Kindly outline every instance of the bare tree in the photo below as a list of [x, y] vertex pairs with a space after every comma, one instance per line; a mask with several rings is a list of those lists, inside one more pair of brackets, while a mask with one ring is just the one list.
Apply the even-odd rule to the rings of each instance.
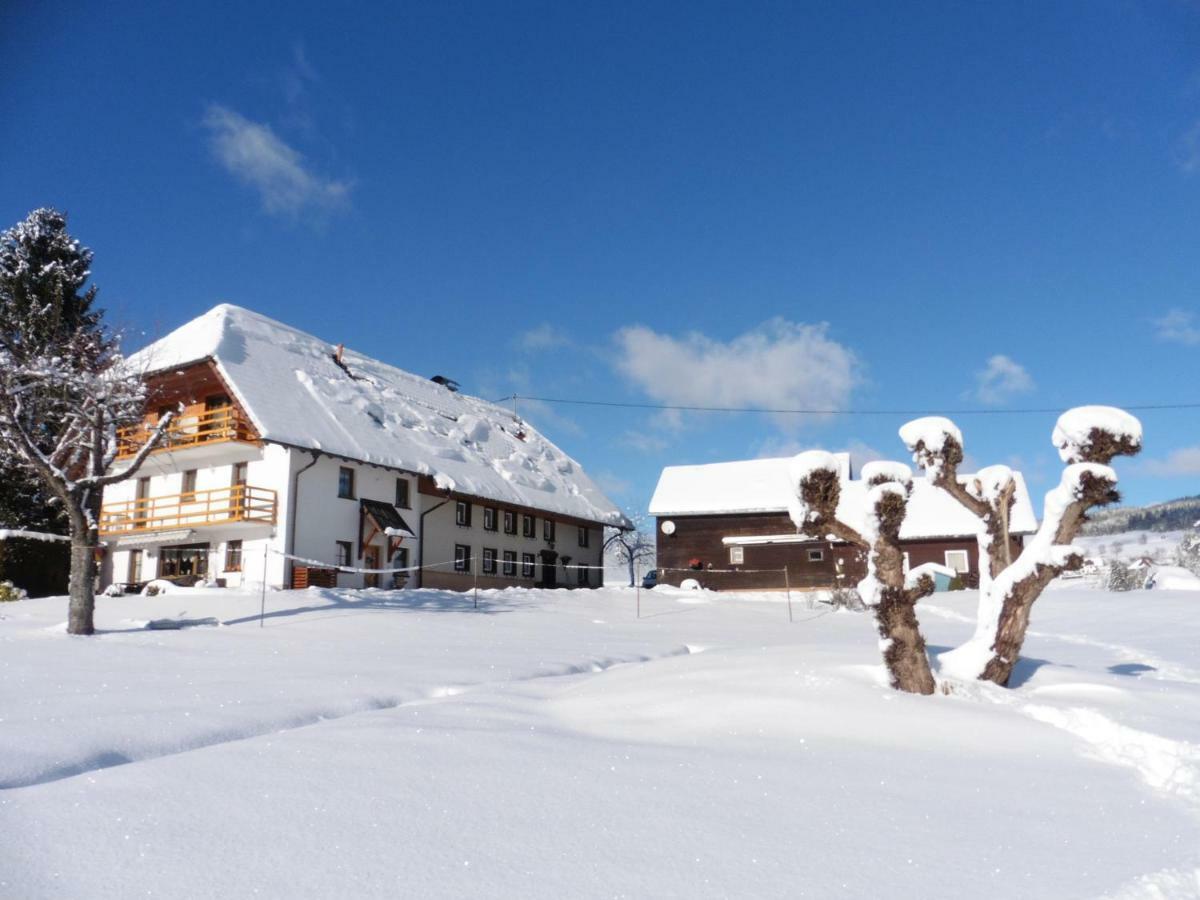
[[90, 274], [91, 253], [67, 234], [65, 216], [43, 208], [0, 236], [0, 452], [40, 480], [66, 513], [71, 541], [69, 633], [93, 634], [95, 554], [99, 548], [99, 517], [102, 492], [105, 487], [131, 477], [158, 443], [172, 416], [166, 414], [132, 461], [116, 469], [117, 429], [141, 422], [146, 390], [140, 374], [128, 369], [117, 350], [117, 339], [100, 323], [100, 314], [91, 308], [96, 288], [83, 289]]
[[979, 519], [980, 599], [975, 635], [964, 645], [941, 657], [943, 670], [963, 677], [978, 678], [1006, 686], [1019, 657], [1034, 602], [1058, 574], [1083, 567], [1084, 551], [1071, 545], [1086, 520], [1087, 510], [1118, 501], [1116, 472], [1108, 465], [1117, 455], [1135, 455], [1142, 447], [1142, 430], [1137, 418], [1112, 407], [1087, 406], [1068, 410], [1059, 418], [1051, 438], [1066, 466], [1058, 486], [1046, 494], [1043, 519], [1038, 531], [1014, 559], [1015, 544], [1010, 533], [1010, 516], [1015, 493], [1015, 477], [1007, 466], [989, 466], [967, 481], [957, 473], [964, 456], [961, 431], [948, 418], [930, 417], [914, 420], [901, 428], [900, 435], [931, 482], [952, 496]]
[[867, 559], [867, 574], [857, 587], [865, 605], [874, 612], [882, 654], [892, 687], [910, 693], [931, 694], [936, 688], [914, 608], [919, 599], [932, 593], [935, 585], [928, 573], [906, 575], [898, 534], [907, 512], [907, 504], [911, 488], [911, 471], [901, 463], [875, 462], [862, 467], [866, 491], [865, 503], [843, 503], [839, 464], [833, 455], [822, 451], [810, 451], [797, 456], [790, 467], [795, 494], [788, 508], [798, 531], [820, 539], [828, 536], [863, 549]]
[[628, 513], [627, 517], [633, 526], [629, 529], [609, 529], [604, 544], [604, 556], [611, 554], [628, 569], [629, 585], [633, 587], [636, 577], [636, 567], [640, 562], [654, 558], [656, 554], [656, 545], [653, 536], [644, 530], [648, 520], [644, 514]]

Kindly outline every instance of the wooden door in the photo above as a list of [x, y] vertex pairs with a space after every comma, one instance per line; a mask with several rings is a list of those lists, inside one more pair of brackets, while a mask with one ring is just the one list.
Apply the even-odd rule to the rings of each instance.
[[[380, 561], [380, 553], [378, 545], [369, 545], [364, 548], [364, 568], [371, 569], [377, 569], [381, 568]], [[380, 583], [380, 576], [376, 573], [365, 574], [365, 586], [370, 587], [378, 587]]]

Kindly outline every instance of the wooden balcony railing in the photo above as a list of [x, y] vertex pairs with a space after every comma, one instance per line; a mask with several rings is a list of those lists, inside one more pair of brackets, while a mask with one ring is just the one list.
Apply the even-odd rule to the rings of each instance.
[[[181, 449], [215, 442], [238, 441], [252, 442], [257, 438], [250, 423], [240, 410], [232, 405], [215, 409], [190, 412], [186, 411], [171, 422], [154, 452]], [[148, 439], [155, 426], [149, 422], [136, 426], [120, 429], [118, 433], [118, 459], [133, 457]]]
[[101, 508], [100, 533], [105, 536], [228, 524], [241, 522], [275, 524], [277, 505], [276, 491], [270, 489], [240, 485], [228, 487], [107, 504]]

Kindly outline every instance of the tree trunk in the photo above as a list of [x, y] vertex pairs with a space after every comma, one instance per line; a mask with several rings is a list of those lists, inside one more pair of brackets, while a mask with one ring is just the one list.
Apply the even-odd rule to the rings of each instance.
[[71, 564], [69, 584], [69, 612], [68, 633], [78, 635], [90, 635], [94, 633], [94, 588], [95, 564], [93, 542], [88, 540], [86, 531], [82, 539], [77, 535], [73, 536], [71, 547]]
[[631, 554], [628, 559], [629, 586], [634, 588], [636, 578], [635, 565], [635, 561]]
[[906, 692], [929, 695], [934, 693], [936, 686], [929, 665], [925, 642], [921, 634], [913, 603], [908, 601], [903, 590], [887, 587], [882, 589], [881, 601], [875, 610], [876, 623], [880, 637], [885, 642], [883, 656], [893, 688]]
[[1014, 585], [1004, 602], [992, 646], [992, 655], [979, 676], [980, 680], [990, 681], [1002, 687], [1007, 686], [1014, 667], [1019, 658], [1030, 619], [1033, 604], [1058, 573], [1057, 568], [1039, 566], [1034, 574]]
[[916, 593], [904, 589], [903, 555], [896, 544], [881, 539], [873, 552], [877, 579], [881, 585], [879, 604], [874, 608], [878, 632], [883, 643], [883, 656], [893, 688], [907, 692], [927, 695], [935, 692], [936, 685], [930, 669], [926, 647], [915, 612]]

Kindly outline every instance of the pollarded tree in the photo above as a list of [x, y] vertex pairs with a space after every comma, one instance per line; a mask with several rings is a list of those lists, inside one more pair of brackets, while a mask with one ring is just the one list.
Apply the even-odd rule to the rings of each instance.
[[868, 574], [857, 586], [863, 601], [875, 616], [882, 654], [892, 687], [911, 693], [932, 694], [936, 688], [914, 608], [918, 600], [934, 592], [932, 577], [918, 571], [906, 574], [898, 535], [905, 517], [911, 486], [911, 470], [901, 463], [873, 462], [862, 467], [867, 496], [862, 504], [851, 499], [843, 504], [839, 462], [833, 455], [823, 451], [810, 451], [797, 455], [791, 465], [791, 482], [795, 489], [788, 511], [799, 532], [817, 538], [833, 537], [864, 550]]
[[100, 322], [100, 313], [92, 308], [96, 287], [85, 288], [93, 255], [68, 234], [64, 215], [42, 208], [0, 235], [0, 453], [39, 479], [65, 512], [71, 539], [69, 633], [93, 633], [95, 553], [99, 545], [99, 511], [103, 488], [133, 476], [160, 439], [172, 416], [166, 415], [136, 456], [125, 467], [114, 471], [118, 428], [141, 421], [146, 391], [140, 374], [127, 369], [117, 350], [117, 340]]
[[900, 435], [931, 482], [949, 494], [979, 519], [980, 597], [975, 635], [968, 642], [941, 657], [943, 671], [963, 678], [977, 678], [1007, 686], [1023, 645], [1033, 605], [1052, 580], [1064, 572], [1082, 567], [1085, 553], [1071, 544], [1085, 522], [1088, 510], [1118, 501], [1116, 472], [1108, 465], [1115, 456], [1138, 454], [1142, 444], [1141, 422], [1119, 408], [1087, 405], [1066, 411], [1058, 420], [1051, 439], [1066, 465], [1058, 485], [1047, 493], [1040, 528], [1016, 557], [1009, 526], [1016, 481], [1008, 466], [987, 466], [968, 481], [957, 474], [964, 455], [961, 431], [948, 419], [933, 416], [914, 420], [901, 428]]
[[654, 559], [656, 552], [655, 539], [643, 529], [647, 523], [647, 516], [630, 512], [627, 516], [633, 527], [628, 529], [609, 529], [604, 543], [603, 556], [612, 554], [619, 563], [627, 567], [630, 587], [634, 586], [636, 568], [640, 562]]

